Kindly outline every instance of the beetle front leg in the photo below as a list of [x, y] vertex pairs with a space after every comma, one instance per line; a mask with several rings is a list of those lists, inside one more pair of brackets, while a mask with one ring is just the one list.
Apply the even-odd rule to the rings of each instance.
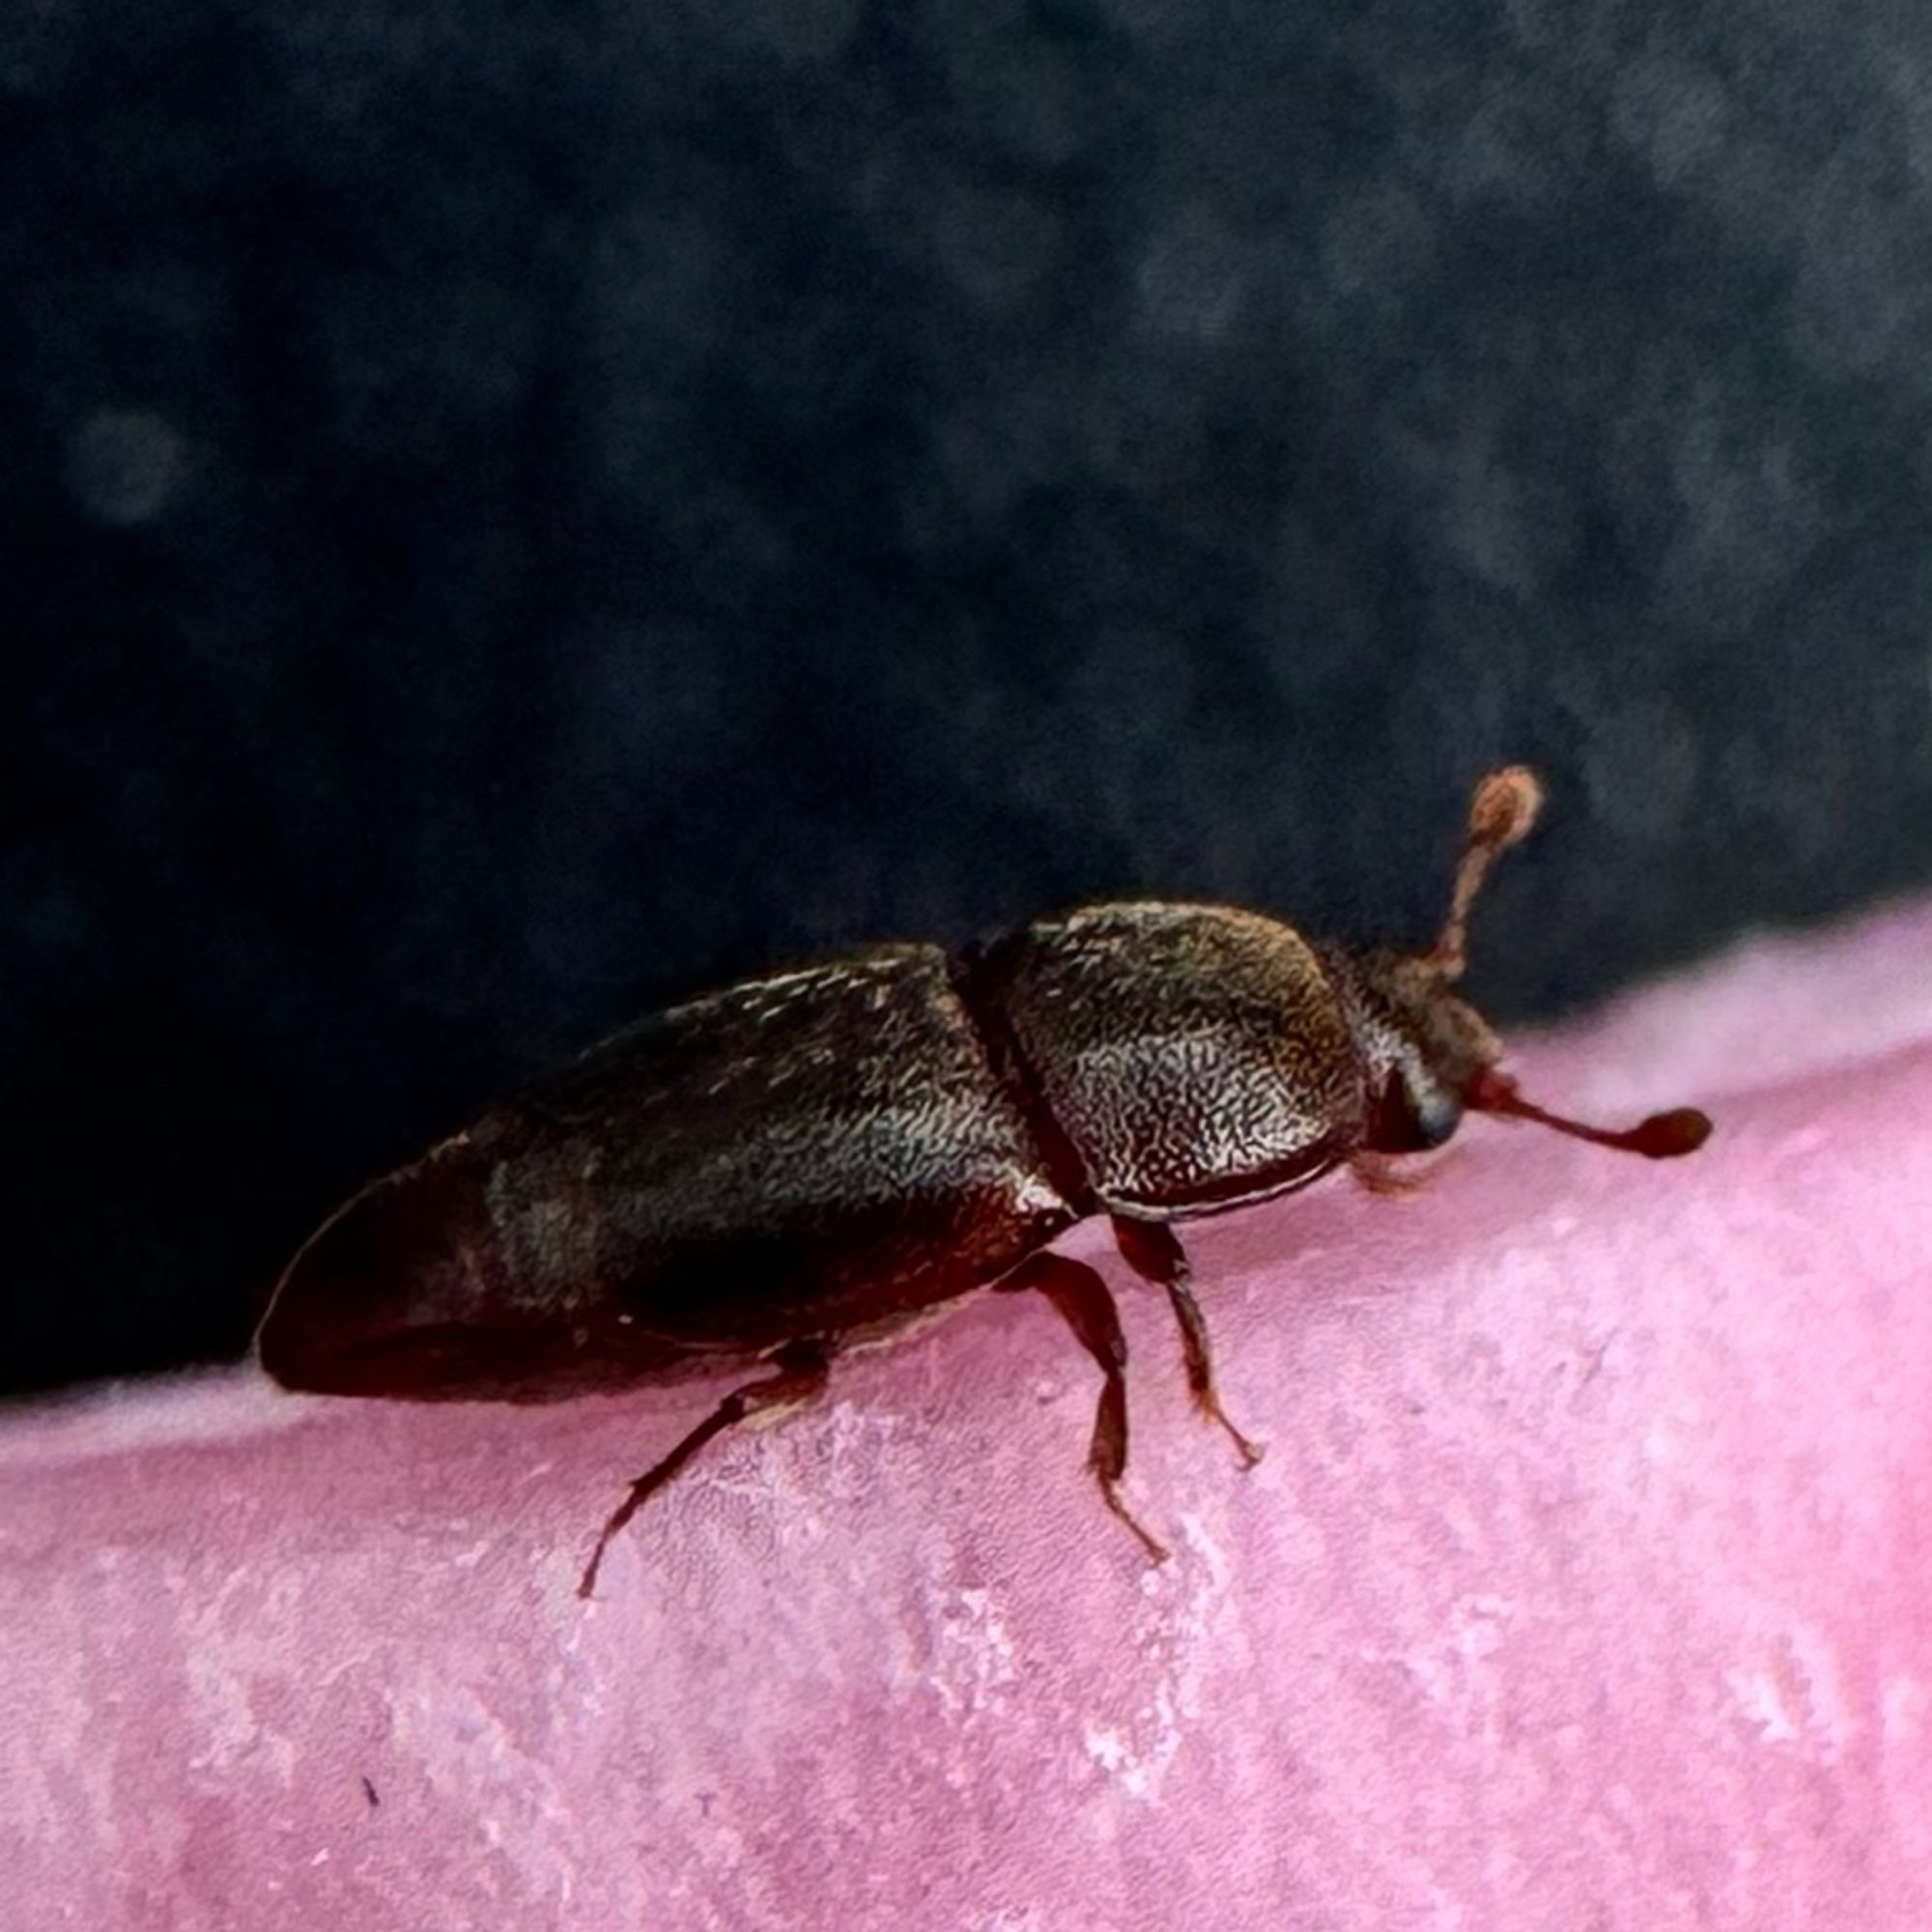
[[603, 1527], [579, 1587], [580, 1598], [590, 1599], [606, 1549], [650, 1496], [670, 1481], [706, 1443], [728, 1428], [763, 1410], [804, 1403], [821, 1394], [827, 1384], [832, 1350], [825, 1342], [813, 1340], [788, 1344], [767, 1358], [778, 1373], [733, 1391], [662, 1460], [631, 1485], [627, 1496]]
[[1048, 1252], [1036, 1255], [997, 1285], [1005, 1292], [1037, 1291], [1051, 1302], [1083, 1347], [1100, 1367], [1105, 1379], [1097, 1405], [1088, 1462], [1109, 1509], [1134, 1533], [1154, 1562], [1166, 1562], [1169, 1552], [1129, 1512], [1117, 1490], [1127, 1462], [1128, 1430], [1124, 1370], [1128, 1354], [1116, 1305], [1103, 1279], [1087, 1264]]
[[1236, 1447], [1245, 1467], [1251, 1468], [1262, 1459], [1263, 1450], [1240, 1432], [1223, 1410], [1214, 1382], [1208, 1335], [1204, 1318], [1190, 1288], [1190, 1264], [1178, 1238], [1166, 1224], [1116, 1216], [1111, 1221], [1120, 1252], [1131, 1267], [1149, 1281], [1165, 1288], [1181, 1334], [1188, 1384], [1198, 1408], [1223, 1428]]

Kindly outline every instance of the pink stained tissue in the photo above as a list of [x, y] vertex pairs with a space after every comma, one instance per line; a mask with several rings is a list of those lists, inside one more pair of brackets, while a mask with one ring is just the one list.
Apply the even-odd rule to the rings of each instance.
[[1763, 943], [1516, 1055], [1526, 1093], [1618, 1125], [1658, 1105], [1705, 1105], [1719, 1133], [1697, 1157], [1652, 1165], [1518, 1125], [1473, 1121], [1415, 1195], [1374, 1197], [1346, 1179], [1188, 1234], [1231, 1414], [1269, 1450], [1252, 1475], [1188, 1408], [1163, 1299], [1110, 1259], [1099, 1228], [1073, 1236], [1119, 1290], [1133, 1352], [1130, 1502], [1176, 1554], [1157, 1572], [1100, 1505], [1082, 1467], [1096, 1377], [1043, 1303], [987, 1295], [896, 1348], [844, 1362], [824, 1405], [719, 1443], [614, 1545], [593, 1605], [574, 1595], [590, 1540], [624, 1485], [717, 1399], [717, 1381], [533, 1411], [293, 1398], [248, 1370], [0, 1413], [0, 1923], [101, 1928], [643, 1928], [1306, 1929], [1814, 1928], [1917, 1932], [1932, 1919], [1932, 912], [1921, 906], [1819, 941]]

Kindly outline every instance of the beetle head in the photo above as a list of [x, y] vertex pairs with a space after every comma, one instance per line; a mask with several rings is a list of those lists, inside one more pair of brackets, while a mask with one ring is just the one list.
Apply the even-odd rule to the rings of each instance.
[[1511, 767], [1485, 777], [1472, 795], [1464, 845], [1444, 927], [1434, 948], [1420, 957], [1375, 952], [1352, 955], [1340, 988], [1362, 1060], [1369, 1104], [1364, 1146], [1377, 1152], [1405, 1153], [1428, 1151], [1448, 1140], [1468, 1108], [1535, 1121], [1566, 1134], [1658, 1159], [1691, 1152], [1708, 1137], [1712, 1124], [1703, 1113], [1689, 1108], [1654, 1115], [1627, 1131], [1603, 1129], [1548, 1113], [1522, 1098], [1513, 1078], [1498, 1069], [1501, 1044], [1478, 1012], [1449, 990], [1464, 970], [1466, 917], [1494, 858], [1528, 834], [1541, 809], [1542, 787], [1527, 768]]

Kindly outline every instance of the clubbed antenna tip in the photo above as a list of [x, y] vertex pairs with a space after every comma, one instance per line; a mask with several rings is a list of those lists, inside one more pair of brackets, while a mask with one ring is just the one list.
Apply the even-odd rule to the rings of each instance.
[[1549, 1112], [1522, 1098], [1512, 1078], [1486, 1068], [1472, 1084], [1464, 1101], [1472, 1108], [1503, 1116], [1527, 1120], [1581, 1140], [1655, 1159], [1673, 1158], [1693, 1152], [1707, 1141], [1714, 1127], [1709, 1117], [1696, 1108], [1679, 1108], [1649, 1116], [1629, 1130], [1603, 1129]]
[[[1544, 790], [1534, 774], [1523, 766], [1511, 766], [1487, 775], [1475, 788], [1468, 810], [1464, 847], [1457, 871], [1450, 908], [1440, 936], [1425, 963], [1445, 982], [1459, 979], [1465, 965], [1464, 938], [1467, 914], [1495, 858], [1529, 833], [1540, 812]], [[1523, 1098], [1512, 1078], [1486, 1065], [1477, 1071], [1463, 1094], [1465, 1106], [1498, 1115], [1532, 1121], [1569, 1136], [1655, 1159], [1679, 1157], [1698, 1150], [1710, 1136], [1713, 1122], [1700, 1110], [1686, 1107], [1654, 1114], [1629, 1129], [1605, 1129], [1551, 1113]]]
[[1495, 858], [1528, 834], [1540, 813], [1544, 792], [1538, 778], [1526, 767], [1511, 766], [1490, 774], [1477, 783], [1468, 810], [1464, 847], [1457, 870], [1450, 907], [1440, 935], [1428, 958], [1433, 969], [1447, 982], [1459, 979], [1464, 971], [1466, 918]]

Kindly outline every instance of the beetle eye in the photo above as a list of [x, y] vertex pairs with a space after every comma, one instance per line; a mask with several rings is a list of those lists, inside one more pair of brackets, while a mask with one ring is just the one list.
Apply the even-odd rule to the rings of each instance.
[[1398, 1068], [1389, 1073], [1382, 1089], [1369, 1139], [1374, 1151], [1390, 1153], [1422, 1152], [1437, 1148], [1451, 1138], [1460, 1123], [1463, 1106], [1435, 1080], [1424, 1081], [1417, 1090]]

